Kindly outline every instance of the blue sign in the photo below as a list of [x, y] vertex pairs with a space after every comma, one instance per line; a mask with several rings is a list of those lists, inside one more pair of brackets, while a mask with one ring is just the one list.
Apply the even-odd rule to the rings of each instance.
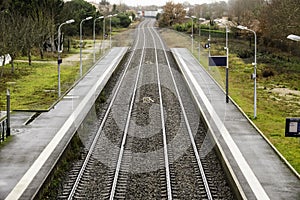
[[286, 118], [285, 136], [286, 137], [300, 137], [300, 118]]
[[209, 66], [227, 66], [227, 57], [225, 56], [210, 56], [209, 59]]

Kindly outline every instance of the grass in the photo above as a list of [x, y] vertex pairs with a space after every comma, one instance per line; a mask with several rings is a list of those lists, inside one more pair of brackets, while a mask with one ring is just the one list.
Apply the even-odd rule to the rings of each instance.
[[[28, 66], [28, 58], [25, 56], [20, 56], [15, 59], [15, 72], [11, 74], [10, 65], [6, 65], [3, 70], [3, 77], [0, 78], [0, 110], [6, 110], [6, 89], [10, 89], [11, 95], [11, 110], [43, 110], [47, 109], [58, 99], [57, 82], [58, 75], [57, 74], [57, 53], [52, 53], [44, 52], [44, 59], [40, 58], [38, 49], [35, 50], [32, 50], [32, 66]], [[69, 53], [65, 47], [64, 52], [61, 56], [63, 61], [61, 65], [61, 90], [62, 94], [70, 88], [79, 78], [79, 54], [80, 50], [79, 45], [79, 41], [74, 38], [70, 38], [71, 42], [71, 47]], [[119, 28], [115, 28], [113, 33], [113, 42], [119, 46], [128, 46], [132, 41], [132, 34], [137, 23], [132, 24], [129, 29]], [[87, 59], [83, 59], [83, 73], [87, 72], [93, 65], [92, 51], [86, 52], [84, 50], [93, 48], [93, 40], [89, 39], [84, 39], [83, 58], [84, 57], [88, 57]], [[99, 47], [102, 37], [102, 36], [98, 36], [95, 45]], [[105, 52], [96, 51], [96, 58], [100, 58]]]
[[[58, 77], [57, 68], [57, 54], [46, 54], [45, 58], [42, 60], [37, 56], [33, 56], [32, 65], [29, 67], [27, 60], [22, 60], [22, 57], [17, 58], [15, 62], [15, 72], [11, 73], [9, 64], [4, 67], [4, 75], [0, 81], [0, 110], [5, 110], [6, 102], [6, 89], [10, 89], [11, 97], [11, 110], [46, 110], [58, 99], [57, 82]], [[61, 92], [62, 94], [68, 90], [79, 78], [79, 49], [71, 48], [71, 51], [62, 55], [63, 59], [63, 63], [61, 65]], [[88, 59], [83, 60], [83, 74], [93, 65], [91, 53], [83, 52], [83, 55], [87, 55]], [[92, 40], [86, 40], [86, 48], [92, 47]], [[71, 56], [75, 57], [71, 61], [67, 58]], [[99, 52], [97, 52], [98, 59], [100, 56]]]
[[[253, 71], [252, 61], [253, 57], [246, 59], [242, 59], [237, 56], [236, 52], [249, 47], [247, 41], [235, 41], [230, 38], [229, 45], [230, 54], [229, 63], [229, 94], [248, 116], [295, 169], [300, 174], [300, 145], [299, 138], [289, 138], [285, 137], [285, 119], [288, 117], [300, 117], [300, 95], [287, 95], [273, 92], [272, 88], [285, 88], [296, 91], [300, 91], [300, 70], [299, 61], [294, 57], [285, 58], [290, 55], [279, 54], [275, 56], [270, 54], [259, 54], [258, 59], [258, 65], [257, 72], [258, 76], [257, 83], [257, 118], [253, 120], [253, 92], [254, 84], [250, 76]], [[191, 42], [189, 37], [169, 30], [165, 30], [166, 34], [163, 34], [166, 41], [169, 47], [184, 47], [190, 50]], [[207, 53], [206, 49], [201, 55], [201, 63], [224, 89], [225, 87], [225, 69], [218, 67], [208, 67]], [[225, 44], [224, 39], [213, 39], [217, 41], [213, 44], [211, 53], [215, 55], [223, 54], [221, 46]], [[262, 75], [263, 71], [268, 68], [273, 71], [275, 75], [265, 78]], [[198, 50], [194, 48], [194, 55], [198, 58]], [[197, 40], [194, 45], [197, 46]]]
[[[279, 59], [272, 55], [260, 55], [258, 58], [258, 84], [257, 95], [258, 99], [257, 104], [257, 119], [252, 120], [266, 136], [300, 174], [300, 146], [299, 139], [295, 138], [284, 138], [285, 117], [300, 117], [300, 96], [294, 96], [290, 97], [278, 94], [271, 91], [272, 88], [284, 87], [294, 90], [300, 91], [300, 69], [297, 58]], [[49, 108], [58, 98], [57, 93], [57, 65], [55, 61], [55, 55], [49, 54], [45, 59], [53, 62], [33, 62], [39, 60], [38, 56], [33, 59], [32, 67], [25, 62], [16, 62], [16, 69], [14, 74], [10, 74], [10, 65], [5, 66], [4, 71], [5, 76], [0, 79], [0, 109], [5, 111], [6, 88], [11, 89], [12, 110], [20, 109], [41, 110]], [[253, 80], [250, 79], [250, 74], [253, 73], [253, 67], [250, 60], [238, 58], [233, 49], [250, 48], [239, 40], [233, 44], [237, 46], [232, 46], [232, 39], [229, 44], [230, 53], [229, 90], [230, 95], [250, 118], [253, 119]], [[79, 49], [71, 48], [70, 52], [63, 55], [63, 64], [61, 66], [61, 71], [62, 93], [68, 89], [79, 77], [79, 61], [65, 62], [64, 60], [68, 57], [79, 53]], [[163, 35], [169, 47], [184, 47], [190, 49], [191, 41], [188, 36], [169, 31], [164, 35], [164, 30]], [[207, 59], [204, 52], [202, 52], [201, 62], [215, 78], [224, 89], [225, 85], [225, 73], [224, 68], [212, 68], [207, 66]], [[116, 35], [118, 46], [125, 46], [131, 42], [130, 37], [123, 32]], [[275, 75], [264, 79], [261, 74], [266, 67], [274, 71]], [[88, 59], [83, 62], [83, 71], [86, 72], [92, 65], [92, 59]], [[222, 53], [222, 47], [215, 44], [219, 43], [225, 45], [221, 41], [213, 43], [215, 47], [212, 52], [215, 54]], [[88, 48], [94, 44], [89, 40], [85, 40]], [[195, 56], [198, 56], [198, 50], [194, 49]], [[265, 60], [268, 63], [261, 63]]]
[[[48, 108], [58, 98], [57, 93], [57, 66], [52, 64], [44, 63], [32, 63], [32, 66], [29, 67], [27, 63], [23, 63], [19, 62], [21, 63], [16, 63], [17, 67], [17, 72], [20, 76], [14, 76], [10, 81], [15, 83], [6, 86], [10, 89], [11, 97], [11, 110], [43, 110]], [[65, 91], [76, 78], [77, 70], [73, 67], [61, 67], [61, 73], [62, 91]], [[1, 92], [1, 105], [5, 105], [3, 92]]]
[[[249, 64], [245, 64], [242, 59], [238, 58], [233, 54], [229, 64], [230, 68], [230, 77], [229, 82], [230, 86], [230, 95], [238, 104], [248, 116], [266, 136], [273, 145], [277, 148], [296, 170], [299, 174], [300, 170], [300, 165], [299, 138], [285, 138], [285, 121], [286, 117], [300, 117], [300, 105], [296, 103], [292, 103], [284, 97], [263, 88], [271, 88], [274, 84], [279, 86], [283, 84], [290, 86], [295, 85], [294, 81], [297, 79], [299, 80], [299, 76], [290, 75], [287, 73], [269, 78], [263, 78], [261, 75], [257, 80], [257, 118], [253, 120], [253, 114], [254, 110], [253, 103], [253, 93], [254, 87], [253, 80], [250, 79], [250, 74], [253, 73], [253, 66]], [[262, 70], [263, 64], [258, 67], [258, 75]], [[225, 75], [223, 70], [221, 73], [223, 78]], [[300, 97], [298, 96], [297, 100], [300, 102]], [[294, 112], [298, 110], [298, 113]]]
[[[3, 70], [4, 74], [0, 79], [0, 110], [6, 110], [6, 89], [10, 89], [11, 95], [11, 110], [43, 110], [47, 109], [58, 99], [57, 82], [58, 75], [57, 74], [57, 54], [45, 52], [42, 60], [39, 55], [39, 50], [32, 50], [32, 66], [28, 66], [28, 58], [25, 56], [16, 57], [15, 62], [15, 72], [11, 74], [10, 65], [6, 65]], [[61, 90], [62, 94], [70, 88], [79, 78], [79, 56], [80, 48], [78, 47], [79, 41], [75, 38], [71, 38], [71, 47], [69, 53], [65, 47], [64, 52], [61, 56], [63, 61], [61, 65]], [[127, 46], [132, 43], [134, 28], [137, 24], [137, 22], [130, 26], [128, 29], [120, 28], [113, 29], [113, 45], [115, 44], [119, 46]], [[88, 58], [83, 60], [83, 74], [87, 72], [93, 65], [92, 51], [86, 52], [84, 50], [93, 48], [93, 40], [89, 39], [84, 39], [83, 56]], [[96, 58], [100, 58], [105, 52], [96, 51]], [[95, 45], [99, 47], [102, 36], [98, 36]]]

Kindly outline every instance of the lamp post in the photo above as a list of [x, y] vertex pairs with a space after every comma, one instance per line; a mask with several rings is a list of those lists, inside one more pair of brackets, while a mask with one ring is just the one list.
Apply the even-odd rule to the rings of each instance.
[[228, 31], [229, 33], [228, 26], [226, 24], [219, 20], [215, 20], [215, 22], [220, 23], [224, 25], [226, 29], [226, 45], [225, 47], [227, 60], [226, 58], [226, 103], [230, 102], [229, 101], [228, 90], [229, 90], [228, 81], [229, 77], [228, 79], [229, 67], [229, 55], [228, 40]]
[[105, 18], [110, 18], [110, 29], [109, 27], [110, 31], [110, 37], [109, 35], [110, 39], [110, 49], [111, 47], [111, 19], [112, 15], [109, 15]]
[[299, 42], [300, 40], [300, 36], [292, 34], [291, 34], [287, 36], [288, 39]]
[[83, 22], [88, 20], [92, 19], [91, 15], [90, 17], [88, 17], [84, 19], [80, 22], [80, 77], [82, 77], [82, 46], [83, 42], [82, 37], [82, 26]]
[[95, 36], [95, 24], [96, 20], [98, 20], [104, 18], [104, 16], [101, 16], [99, 17], [95, 19], [94, 18], [93, 29], [93, 39], [94, 43], [93, 56], [93, 61], [95, 64], [95, 43], [96, 45]]
[[109, 15], [106, 17], [110, 18], [110, 49], [112, 45], [111, 36], [111, 18], [117, 16], [117, 14], [113, 14], [115, 15]]
[[57, 48], [58, 56], [58, 97], [62, 96], [61, 95], [61, 91], [60, 76], [60, 65], [62, 62], [60, 55], [60, 54], [62, 51], [60, 48], [61, 43], [60, 39], [61, 35], [61, 27], [66, 24], [70, 24], [76, 21], [74, 19], [70, 19], [72, 20], [69, 20], [61, 24], [58, 29], [58, 50]]
[[105, 35], [105, 21], [106, 17], [103, 17], [103, 33], [102, 37], [101, 50], [102, 52], [102, 47], [104, 50], [104, 46], [103, 43], [104, 45]]
[[[6, 104], [7, 105], [6, 108], [6, 112], [7, 110], [6, 115], [6, 137], [10, 136], [11, 131], [10, 122], [10, 103], [11, 105], [10, 100], [10, 91], [11, 90], [7, 89]], [[4, 141], [4, 138], [3, 139]]]
[[193, 19], [197, 18], [194, 16], [188, 17], [190, 16], [186, 16], [184, 17], [192, 20], [192, 28], [191, 32], [192, 30], [191, 37], [192, 44], [191, 48], [191, 52], [193, 53], [193, 49], [194, 45], [193, 42], [194, 44], [193, 35]]
[[256, 111], [257, 109], [257, 100], [256, 83], [256, 79], [257, 61], [256, 57], [257, 51], [257, 39], [256, 32], [254, 30], [248, 29], [248, 28], [244, 26], [238, 25], [237, 28], [240, 28], [238, 29], [249, 31], [253, 33], [254, 34], [255, 42], [255, 48], [254, 52], [255, 50], [254, 59], [254, 63], [251, 64], [254, 66], [254, 74], [253, 72], [252, 77], [254, 81], [254, 119], [256, 119], [257, 115]]
[[192, 52], [193, 54], [194, 47], [194, 43], [193, 30], [193, 24], [194, 18], [197, 18], [195, 16], [191, 16], [192, 24]]
[[210, 20], [209, 25], [209, 34], [207, 42], [208, 40], [208, 46], [209, 58], [211, 56], [210, 49], [211, 35], [211, 19], [208, 20]]
[[200, 22], [205, 21], [205, 20], [206, 19], [202, 18], [197, 19], [199, 20], [199, 46], [197, 47], [199, 47], [198, 52], [199, 60], [200, 62], [200, 55], [201, 41], [201, 23]]

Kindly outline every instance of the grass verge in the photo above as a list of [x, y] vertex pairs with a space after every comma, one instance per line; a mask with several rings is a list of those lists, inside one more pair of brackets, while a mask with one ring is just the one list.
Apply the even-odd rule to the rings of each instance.
[[[254, 84], [250, 77], [253, 72], [253, 67], [250, 60], [239, 58], [236, 54], [232, 53], [229, 59], [229, 94], [248, 116], [295, 169], [300, 174], [300, 143], [299, 138], [288, 138], [284, 136], [285, 128], [285, 121], [286, 117], [300, 117], [300, 94], [298, 95], [300, 88], [300, 67], [297, 61], [293, 62], [289, 62], [290, 58], [285, 62], [279, 61], [270, 55], [259, 55], [259, 60], [257, 72], [258, 76], [257, 83], [257, 118], [253, 120], [253, 92]], [[166, 29], [162, 31], [163, 37], [170, 48], [187, 48], [191, 51], [191, 40], [187, 35]], [[201, 63], [222, 87], [225, 88], [225, 69], [218, 67], [209, 67], [207, 57], [208, 52], [205, 50], [201, 52]], [[229, 40], [229, 50], [235, 49], [239, 50], [245, 48], [250, 48], [244, 42]], [[221, 45], [225, 45], [224, 41], [214, 42], [214, 47], [210, 52], [216, 55], [221, 54], [220, 49], [222, 49]], [[266, 69], [270, 69], [273, 73], [273, 76], [263, 77], [263, 74]], [[194, 56], [198, 58], [198, 49], [194, 48]], [[284, 88], [288, 92], [281, 92]], [[265, 59], [269, 62], [262, 63]], [[279, 71], [278, 65], [282, 66]], [[198, 46], [196, 39], [195, 46]], [[203, 42], [206, 39], [202, 38]], [[268, 56], [269, 59], [264, 58]]]
[[[43, 60], [37, 59], [32, 61], [31, 67], [26, 60], [15, 60], [15, 69], [14, 73], [11, 73], [10, 65], [6, 65], [3, 69], [3, 76], [0, 81], [0, 110], [5, 110], [6, 102], [6, 89], [10, 89], [11, 99], [11, 110], [47, 110], [58, 98], [58, 72], [57, 61], [50, 61], [47, 57]], [[60, 67], [61, 85], [61, 95], [65, 92], [80, 78], [79, 73], [79, 49], [71, 49], [71, 51], [63, 55], [63, 62]], [[86, 53], [84, 50], [82, 55], [83, 59], [83, 73], [87, 72], [93, 64], [92, 56], [92, 52], [91, 50], [93, 46], [91, 40], [87, 40], [86, 49]], [[98, 50], [96, 55], [98, 59], [101, 56]], [[52, 57], [56, 55], [51, 54]]]

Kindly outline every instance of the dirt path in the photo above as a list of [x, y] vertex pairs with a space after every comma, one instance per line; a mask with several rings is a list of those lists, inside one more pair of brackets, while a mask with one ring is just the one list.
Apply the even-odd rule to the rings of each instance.
[[[83, 62], [85, 60], [91, 59], [91, 57], [93, 54], [94, 49], [93, 44], [89, 44], [87, 48], [82, 49], [82, 58]], [[67, 57], [64, 57], [63, 59], [63, 63], [66, 64], [70, 64], [74, 62], [79, 62], [80, 60], [80, 53], [75, 53], [77, 54], [73, 54]], [[101, 47], [101, 45], [103, 45], [106, 51], [109, 47], [109, 41], [106, 41], [102, 44], [101, 43], [100, 45], [98, 40], [95, 46], [95, 52], [99, 52]], [[46, 61], [38, 60], [33, 60], [32, 63], [44, 63], [53, 64], [57, 64], [57, 61], [52, 61], [44, 60]], [[27, 60], [15, 60], [15, 62], [23, 62], [25, 63], [29, 61]]]

